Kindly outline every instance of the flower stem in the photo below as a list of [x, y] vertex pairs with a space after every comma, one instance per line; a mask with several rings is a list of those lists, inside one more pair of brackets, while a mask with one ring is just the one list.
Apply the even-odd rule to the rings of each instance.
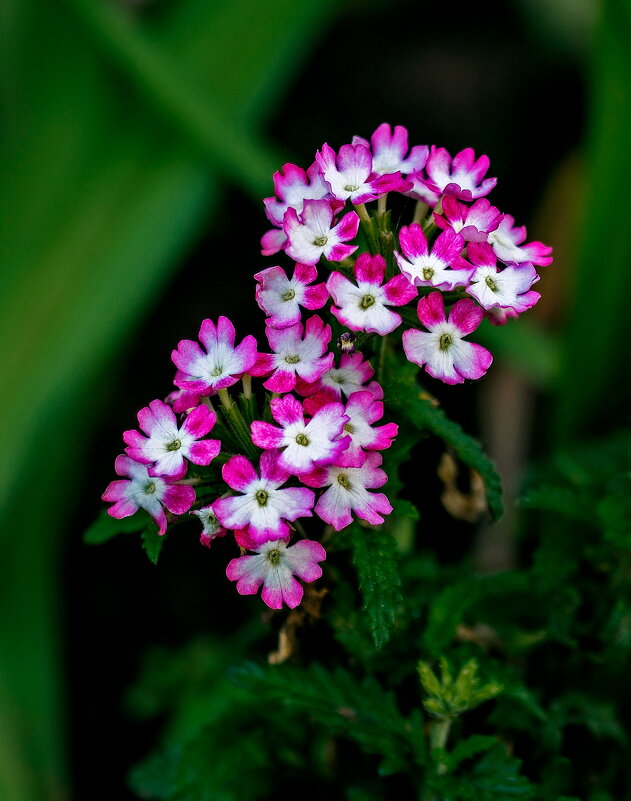
[[419, 200], [416, 204], [413, 218], [412, 223], [420, 224], [425, 218], [429, 208], [428, 204], [424, 203], [423, 201]]
[[[429, 732], [430, 745], [432, 750], [440, 749], [444, 751], [449, 734], [451, 724], [451, 720], [447, 719], [442, 719], [430, 723]], [[444, 774], [448, 767], [442, 763], [437, 766], [437, 774]]]
[[378, 198], [377, 213], [380, 217], [386, 212], [387, 208], [387, 202], [388, 192], [382, 196]]
[[239, 443], [249, 457], [254, 459], [258, 458], [258, 452], [252, 441], [249, 427], [243, 417], [238, 406], [232, 399], [226, 387], [217, 391], [218, 393], [224, 414], [226, 418], [229, 422]]

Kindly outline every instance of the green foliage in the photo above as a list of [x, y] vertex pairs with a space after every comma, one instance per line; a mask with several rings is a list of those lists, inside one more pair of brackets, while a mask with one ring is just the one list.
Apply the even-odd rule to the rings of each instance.
[[422, 391], [416, 381], [417, 368], [411, 364], [390, 356], [385, 373], [384, 392], [388, 408], [399, 417], [415, 427], [421, 432], [426, 431], [442, 439], [454, 452], [457, 457], [467, 465], [479, 473], [485, 485], [488, 507], [493, 519], [498, 519], [503, 513], [501, 481], [492, 462], [485, 454], [480, 444], [473, 438], [465, 433], [459, 424], [447, 418], [443, 410], [437, 407], [432, 398]]
[[471, 660], [464, 665], [454, 678], [452, 666], [443, 656], [440, 660], [440, 680], [426, 662], [420, 662], [418, 668], [421, 683], [423, 688], [429, 697], [423, 700], [423, 704], [428, 713], [436, 718], [449, 720], [457, 717], [463, 713], [476, 707], [500, 694], [504, 687], [496, 682], [481, 684], [478, 674], [478, 664], [476, 660]]
[[102, 510], [95, 522], [88, 528], [84, 534], [84, 543], [92, 545], [103, 544], [119, 534], [138, 532], [145, 528], [151, 521], [147, 514], [141, 510], [132, 516], [120, 519], [113, 518], [108, 514], [106, 510]]
[[353, 550], [353, 562], [356, 567], [365, 610], [376, 648], [381, 648], [389, 639], [391, 630], [395, 624], [397, 610], [402, 602], [399, 577], [395, 552], [396, 543], [391, 534], [385, 529], [364, 528], [358, 524], [353, 524], [350, 533]]
[[498, 745], [486, 754], [469, 769], [456, 776], [449, 775], [435, 778], [432, 782], [432, 787], [444, 801], [509, 801], [509, 799], [530, 799], [536, 797], [536, 788], [520, 772], [521, 764], [518, 759], [508, 756], [503, 746]]

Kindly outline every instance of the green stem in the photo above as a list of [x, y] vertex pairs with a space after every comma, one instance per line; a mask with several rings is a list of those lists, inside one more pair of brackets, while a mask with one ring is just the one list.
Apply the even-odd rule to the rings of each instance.
[[258, 452], [252, 441], [251, 436], [250, 429], [243, 417], [238, 406], [232, 399], [227, 389], [222, 387], [218, 392], [222, 407], [227, 417], [230, 422], [239, 443], [249, 457], [254, 459], [258, 459]]
[[416, 223], [419, 224], [425, 219], [429, 206], [424, 202], [419, 200], [416, 204], [413, 218], [412, 223]]
[[388, 192], [382, 196], [378, 198], [377, 212], [378, 216], [382, 216], [386, 212], [387, 208], [387, 202]]
[[[430, 745], [432, 750], [444, 750], [447, 742], [451, 725], [451, 720], [447, 719], [433, 721], [429, 727], [429, 731]], [[442, 762], [437, 769], [438, 774], [444, 774], [448, 768]]]
[[355, 205], [355, 209], [362, 223], [371, 224], [371, 218], [364, 203]]

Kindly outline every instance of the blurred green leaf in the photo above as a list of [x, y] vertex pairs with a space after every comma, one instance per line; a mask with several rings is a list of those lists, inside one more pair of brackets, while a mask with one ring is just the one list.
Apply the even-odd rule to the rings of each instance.
[[119, 534], [136, 532], [140, 531], [146, 527], [149, 520], [148, 516], [144, 512], [140, 511], [129, 517], [118, 519], [113, 518], [104, 510], [99, 515], [95, 522], [87, 529], [84, 535], [84, 543], [94, 545], [101, 544], [108, 541]]

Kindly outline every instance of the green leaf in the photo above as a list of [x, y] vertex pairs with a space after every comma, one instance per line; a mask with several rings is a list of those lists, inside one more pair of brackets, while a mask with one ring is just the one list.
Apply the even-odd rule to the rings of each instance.
[[157, 565], [159, 557], [166, 539], [167, 534], [161, 535], [158, 534], [158, 527], [152, 522], [142, 530], [141, 534], [142, 546], [149, 559], [152, 564]]
[[135, 514], [129, 517], [121, 519], [112, 518], [104, 509], [99, 515], [96, 521], [88, 528], [84, 534], [84, 543], [92, 545], [101, 544], [111, 539], [119, 534], [136, 532], [146, 527], [149, 519], [145, 512], [140, 510]]
[[353, 740], [364, 752], [381, 755], [382, 759], [380, 774], [384, 775], [405, 770], [412, 758], [411, 726], [398, 710], [394, 697], [372, 678], [360, 680], [341, 668], [331, 672], [315, 662], [305, 668], [261, 666], [249, 663], [232, 672], [233, 679], [242, 687], [249, 690], [258, 701], [263, 701], [277, 712], [278, 705], [308, 716], [324, 727], [327, 733]]
[[396, 544], [392, 535], [383, 529], [364, 528], [354, 523], [350, 530], [353, 553], [353, 562], [357, 570], [360, 588], [375, 646], [380, 649], [390, 638], [390, 632], [394, 626], [398, 608], [402, 603], [400, 588], [400, 579], [396, 559]]
[[459, 424], [448, 419], [443, 411], [421, 390], [416, 381], [417, 370], [413, 365], [400, 363], [393, 356], [387, 359], [386, 379], [384, 383], [384, 395], [388, 408], [421, 431], [428, 431], [437, 436], [453, 449], [458, 458], [479, 473], [485, 485], [488, 508], [494, 520], [498, 519], [503, 513], [501, 481], [492, 461], [485, 455], [479, 442], [464, 432]]
[[431, 604], [426, 628], [423, 635], [423, 644], [431, 657], [438, 657], [455, 636], [456, 627], [461, 623], [464, 613], [476, 600], [478, 585], [470, 581], [466, 581], [449, 586], [441, 592]]
[[456, 776], [434, 777], [430, 782], [433, 789], [440, 794], [441, 801], [509, 801], [514, 799], [523, 800], [534, 798], [536, 789], [526, 777], [520, 775], [521, 761], [508, 755], [503, 746], [498, 744], [470, 768]]
[[446, 763], [448, 771], [452, 772], [463, 762], [498, 745], [498, 737], [482, 735], [474, 735], [463, 740], [460, 740], [452, 750], [447, 755], [447, 759]]

